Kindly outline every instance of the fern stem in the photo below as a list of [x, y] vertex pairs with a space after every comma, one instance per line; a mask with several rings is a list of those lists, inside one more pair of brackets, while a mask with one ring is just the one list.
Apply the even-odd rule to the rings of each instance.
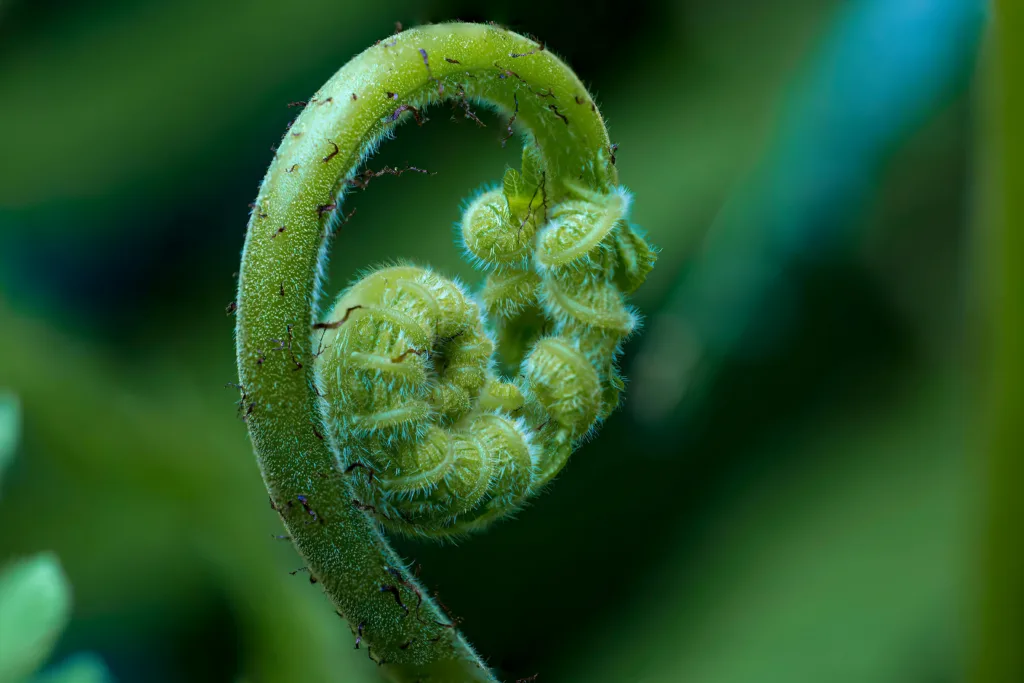
[[320, 294], [329, 236], [338, 223], [343, 195], [364, 160], [400, 121], [420, 119], [426, 106], [450, 99], [465, 107], [481, 102], [502, 111], [530, 133], [543, 156], [553, 202], [574, 186], [603, 193], [615, 186], [616, 174], [604, 122], [583, 85], [567, 66], [536, 42], [496, 27], [466, 24], [443, 24], [408, 30], [379, 43], [350, 61], [317, 92], [287, 132], [261, 186], [249, 224], [239, 277], [236, 341], [243, 411], [269, 495], [311, 573], [356, 634], [358, 647], [364, 648], [394, 679], [466, 682], [496, 680], [444, 613], [405, 568], [366, 512], [354, 503], [350, 483], [337, 472], [321, 411], [313, 366], [316, 343], [310, 329], [319, 316]]

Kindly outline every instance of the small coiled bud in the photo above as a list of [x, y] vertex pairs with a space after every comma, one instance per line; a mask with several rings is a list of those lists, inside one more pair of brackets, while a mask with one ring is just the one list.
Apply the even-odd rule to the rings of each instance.
[[549, 416], [559, 425], [567, 430], [572, 438], [579, 438], [588, 432], [596, 422], [601, 403], [601, 389], [599, 377], [593, 365], [575, 346], [572, 340], [562, 337], [549, 337], [541, 340], [533, 347], [523, 364], [523, 373], [534, 396]]
[[475, 531], [483, 528], [492, 521], [506, 515], [519, 508], [532, 491], [537, 475], [535, 461], [538, 456], [532, 443], [525, 424], [520, 420], [513, 420], [501, 414], [484, 414], [475, 419], [469, 429], [486, 452], [491, 464], [493, 478], [486, 499], [472, 512], [464, 514], [458, 525], [461, 531]]
[[563, 272], [568, 269], [577, 269], [595, 262], [595, 257], [602, 248], [607, 249], [609, 236], [628, 209], [628, 194], [611, 194], [608, 200], [599, 204], [588, 201], [570, 201], [563, 204], [553, 212], [553, 219], [539, 236], [536, 254], [538, 268]]
[[462, 240], [467, 251], [480, 266], [487, 269], [498, 269], [510, 267], [521, 267], [528, 262], [532, 242], [536, 229], [536, 222], [525, 217], [517, 221], [503, 190], [491, 190], [481, 194], [468, 205], [463, 215], [461, 224]]
[[542, 289], [542, 304], [548, 315], [560, 323], [581, 327], [591, 327], [607, 331], [621, 337], [625, 337], [632, 333], [636, 327], [636, 317], [626, 305], [622, 293], [612, 282], [604, 281], [587, 285], [584, 277], [550, 275], [544, 278]]
[[319, 380], [333, 440], [342, 456], [338, 468], [348, 472], [357, 465], [374, 474], [355, 484], [361, 505], [376, 511], [383, 525], [407, 534], [445, 536], [476, 529], [517, 509], [531, 489], [535, 457], [527, 425], [513, 414], [523, 410], [525, 399], [519, 387], [496, 376], [491, 366], [495, 343], [487, 333], [479, 307], [457, 283], [424, 268], [397, 266], [372, 272], [342, 294], [329, 315], [318, 360]]
[[615, 282], [625, 295], [633, 294], [644, 282], [649, 273], [653, 268], [658, 253], [648, 244], [632, 225], [622, 223], [617, 228], [615, 234], [615, 249], [617, 260], [615, 272]]
[[530, 308], [538, 305], [538, 295], [541, 278], [537, 273], [529, 270], [511, 269], [488, 275], [481, 293], [481, 298], [487, 312], [492, 318], [503, 319], [510, 319]]

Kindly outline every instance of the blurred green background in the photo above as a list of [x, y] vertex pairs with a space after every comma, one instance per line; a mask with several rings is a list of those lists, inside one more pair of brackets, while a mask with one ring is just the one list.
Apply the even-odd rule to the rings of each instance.
[[[663, 250], [658, 266], [636, 299], [648, 325], [626, 348], [627, 402], [543, 496], [517, 517], [454, 547], [395, 541], [456, 616], [468, 637], [507, 680], [646, 683], [951, 683], [962, 680], [979, 642], [976, 603], [984, 569], [985, 459], [990, 424], [988, 327], [997, 313], [989, 265], [1004, 247], [986, 228], [999, 212], [987, 100], [989, 11], [984, 0], [662, 0], [581, 4], [498, 0], [258, 1], [8, 0], [0, 5], [0, 387], [21, 397], [24, 435], [0, 503], [0, 562], [44, 549], [57, 552], [74, 588], [74, 614], [53, 662], [85, 650], [101, 657], [117, 681], [373, 682], [379, 674], [315, 586], [291, 571], [302, 565], [268, 506], [244, 427], [235, 414], [233, 319], [227, 316], [250, 202], [294, 109], [353, 54], [404, 25], [449, 19], [492, 20], [543, 38], [591, 87], [608, 119], [622, 180], [636, 195], [634, 219]], [[357, 212], [335, 240], [330, 273], [336, 291], [367, 265], [408, 257], [477, 282], [452, 240], [461, 200], [518, 159], [516, 149], [499, 145], [505, 123], [491, 116], [482, 129], [443, 107], [384, 147], [374, 165], [409, 163], [437, 174], [381, 178], [346, 201]]]

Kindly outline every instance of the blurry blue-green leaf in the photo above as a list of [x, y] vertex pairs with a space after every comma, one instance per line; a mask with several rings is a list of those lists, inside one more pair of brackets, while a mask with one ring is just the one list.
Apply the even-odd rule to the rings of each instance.
[[669, 306], [653, 323], [634, 374], [635, 416], [651, 423], [667, 420], [680, 403], [692, 407], [716, 376], [718, 367], [728, 357], [761, 355], [784, 339], [795, 319], [793, 268], [800, 263], [842, 250], [863, 206], [878, 189], [879, 171], [892, 150], [969, 83], [987, 13], [983, 0], [934, 0], [930, 2], [899, 2], [892, 0], [860, 0], [846, 4], [817, 50], [807, 58], [803, 77], [788, 101], [769, 148], [750, 178], [731, 196], [711, 228], [700, 253], [682, 273]]
[[18, 402], [14, 395], [4, 392], [0, 392], [0, 484], [2, 484], [4, 471], [13, 460], [19, 436], [20, 410]]
[[97, 655], [90, 653], [79, 653], [42, 673], [33, 679], [33, 683], [110, 683], [114, 680], [103, 661]]
[[71, 589], [56, 556], [50, 553], [41, 554], [20, 560], [7, 567], [0, 576], [0, 683], [17, 683], [37, 670], [49, 655], [57, 639], [68, 622], [71, 602]]

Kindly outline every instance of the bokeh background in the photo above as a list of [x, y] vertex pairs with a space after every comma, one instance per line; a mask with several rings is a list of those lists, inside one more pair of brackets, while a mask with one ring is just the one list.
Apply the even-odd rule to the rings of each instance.
[[[1019, 566], [1022, 518], [988, 522], [1019, 470], [1019, 443], [1009, 430], [1020, 386], [1019, 297], [998, 277], [1022, 243], [998, 230], [1005, 203], [997, 188], [1006, 148], [995, 125], [993, 11], [984, 0], [669, 0], [575, 3], [444, 0], [223, 0], [5, 0], [0, 11], [0, 385], [20, 396], [24, 417], [23, 441], [0, 500], [0, 562], [41, 550], [55, 550], [73, 585], [75, 611], [52, 662], [82, 651], [95, 653], [118, 682], [371, 682], [379, 675], [318, 590], [294, 570], [303, 563], [280, 534], [235, 407], [231, 303], [249, 204], [294, 109], [353, 54], [404, 25], [449, 19], [492, 20], [543, 38], [592, 88], [609, 122], [622, 179], [636, 195], [634, 219], [662, 249], [659, 264], [635, 300], [648, 321], [622, 361], [631, 380], [625, 405], [539, 500], [513, 520], [454, 547], [395, 541], [461, 622], [468, 637], [508, 681], [663, 683], [933, 683], [1013, 681], [1014, 601], [1024, 601], [1009, 566]], [[490, 116], [482, 129], [441, 107], [422, 128], [405, 126], [374, 164], [413, 164], [435, 174], [380, 178], [345, 204], [358, 210], [335, 242], [330, 276], [337, 291], [361, 268], [392, 258], [411, 258], [476, 282], [452, 240], [461, 200], [517, 160], [517, 150], [499, 145], [505, 122]]]

